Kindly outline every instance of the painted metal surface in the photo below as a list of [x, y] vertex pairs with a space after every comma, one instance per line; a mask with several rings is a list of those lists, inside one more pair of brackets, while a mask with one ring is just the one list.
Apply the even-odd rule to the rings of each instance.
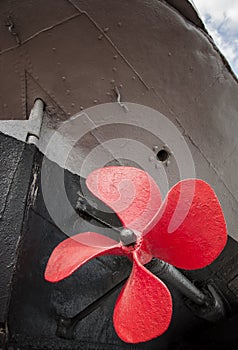
[[[103, 255], [124, 255], [133, 261], [133, 267], [130, 277], [118, 298], [114, 311], [114, 326], [119, 337], [126, 342], [133, 343], [145, 342], [159, 336], [166, 331], [171, 321], [172, 309], [172, 301], [169, 290], [157, 277], [152, 275], [143, 265], [149, 263], [154, 256], [183, 269], [198, 269], [206, 266], [213, 262], [225, 247], [227, 236], [225, 220], [218, 199], [209, 185], [200, 180], [185, 180], [172, 187], [162, 206], [159, 189], [150, 176], [142, 170], [130, 167], [105, 167], [92, 172], [87, 179], [86, 184], [92, 193], [115, 211], [119, 215], [124, 227], [134, 230], [137, 235], [137, 241], [127, 246], [112, 240], [107, 237], [91, 232], [79, 234], [64, 241], [55, 248], [47, 264], [45, 275], [46, 281], [57, 282], [69, 276], [78, 268], [93, 258]], [[173, 232], [170, 227], [177, 207], [178, 212]]]
[[[0, 324], [5, 325], [8, 318], [8, 311], [11, 294], [13, 276], [15, 272], [17, 264], [17, 259], [19, 251], [19, 244], [22, 233], [22, 223], [24, 218], [29, 187], [33, 183], [32, 172], [35, 149], [26, 144], [10, 138], [0, 133], [0, 158], [1, 162], [0, 171], [0, 190], [1, 194], [0, 203], [0, 233], [1, 237], [0, 262], [0, 292], [1, 296], [0, 305]], [[5, 330], [1, 333], [4, 334]]]
[[[55, 224], [49, 214], [43, 198], [39, 171], [34, 171], [34, 185], [30, 190], [32, 200], [26, 204], [17, 191], [16, 196], [21, 202], [21, 208], [28, 204], [22, 224], [20, 248], [11, 290], [11, 300], [9, 309], [7, 326], [9, 330], [8, 347], [27, 349], [36, 348], [54, 349], [61, 348], [78, 350], [93, 349], [97, 348], [101, 350], [142, 349], [179, 349], [182, 343], [182, 350], [194, 347], [198, 342], [197, 335], [197, 328], [204, 340], [205, 335], [217, 327], [198, 317], [187, 307], [182, 294], [168, 281], [161, 275], [161, 266], [154, 263], [147, 268], [168, 286], [173, 299], [173, 310], [172, 321], [167, 331], [157, 339], [141, 344], [126, 344], [116, 335], [113, 325], [113, 311], [121, 284], [128, 276], [131, 270], [130, 260], [122, 256], [109, 255], [99, 257], [88, 262], [66, 279], [58, 283], [49, 283], [44, 280], [44, 273], [47, 262], [52, 251], [60, 242], [65, 240], [65, 235]], [[207, 268], [185, 272], [188, 279], [203, 286], [211, 281], [224, 294], [230, 305], [233, 315], [236, 311], [238, 303], [236, 298], [228, 287], [229, 281], [233, 279], [237, 273], [237, 243], [229, 237], [227, 245], [221, 255]], [[92, 211], [93, 215], [101, 215], [105, 224], [98, 222], [82, 210], [77, 209], [77, 225], [71, 233], [85, 232], [89, 231], [92, 224], [97, 226], [96, 232], [104, 235], [108, 228], [107, 221], [110, 226], [120, 227], [120, 222], [110, 213], [102, 215], [100, 211], [87, 208], [88, 213]], [[71, 204], [76, 208], [78, 197], [77, 193], [82, 191], [81, 184], [86, 180], [65, 171], [65, 184]], [[59, 213], [67, 225], [69, 220], [65, 206], [61, 198], [61, 192], [55, 177], [52, 183], [53, 199]], [[75, 322], [74, 317], [77, 313], [78, 318], [75, 327], [69, 331], [67, 340], [66, 333], [56, 333], [57, 330], [66, 331], [60, 328], [60, 320], [71, 320]], [[8, 211], [4, 214], [9, 217], [9, 223], [14, 227], [15, 201], [11, 201]], [[55, 163], [48, 161], [47, 170], [49, 181], [52, 175], [61, 170]], [[36, 151], [36, 157], [33, 168], [40, 169], [43, 155]], [[24, 163], [22, 172], [17, 173], [16, 180], [23, 182], [26, 171], [26, 164]], [[118, 232], [111, 229], [110, 236], [117, 241]], [[217, 342], [217, 337], [207, 337], [208, 344]], [[1, 152], [1, 162], [7, 161], [7, 152]], [[88, 194], [85, 198], [86, 203], [97, 200]], [[6, 266], [1, 260], [1, 269], [3, 277]], [[226, 344], [232, 344], [232, 339], [228, 339], [224, 337]], [[221, 329], [229, 323], [229, 319], [222, 323]], [[5, 136], [10, 141], [15, 145], [15, 140]], [[105, 210], [109, 207], [99, 206], [100, 210]], [[2, 239], [0, 246], [4, 250], [4, 243]], [[9, 224], [6, 228], [9, 237]], [[220, 343], [222, 337], [218, 337]]]
[[91, 192], [114, 210], [117, 214], [125, 227], [142, 232], [154, 217], [158, 210], [162, 202], [160, 191], [157, 185], [151, 176], [138, 168], [122, 167], [106, 167], [93, 172], [87, 177], [86, 184]]
[[40, 134], [43, 119], [44, 107], [44, 102], [40, 99], [36, 99], [32, 108], [28, 119], [23, 121], [15, 120], [1, 121], [1, 132], [17, 139], [24, 142], [37, 144]]
[[[113, 240], [106, 237], [93, 232], [85, 232], [68, 239], [59, 244], [52, 254], [47, 265], [45, 275], [45, 279], [50, 282], [58, 282], [72, 274], [75, 271], [84, 264], [93, 258], [103, 255], [117, 254], [122, 255], [120, 248], [116, 241]], [[89, 246], [89, 242], [93, 242], [93, 246]]]
[[118, 297], [115, 307], [113, 316], [115, 329], [119, 337], [126, 342], [133, 343], [145, 342], [161, 335], [166, 331], [170, 323], [172, 315], [172, 299], [169, 290], [162, 281], [147, 270], [141, 264], [136, 253], [133, 253], [133, 266], [131, 274], [125, 286]]
[[[236, 173], [237, 165], [237, 94], [237, 81], [229, 66], [205, 31], [196, 13], [186, 1], [145, 1], [139, 0], [118, 2], [105, 0], [103, 6], [96, 0], [59, 1], [56, 6], [54, 2], [39, 1], [35, 4], [28, 0], [19, 2], [4, 0], [0, 4], [1, 23], [6, 23], [1, 32], [1, 50], [0, 55], [1, 83], [0, 119], [27, 119], [30, 113], [30, 109], [36, 97], [42, 98], [46, 103], [45, 121], [42, 130], [42, 138], [40, 148], [43, 152], [52, 132], [59, 123], [85, 108], [95, 105], [116, 100], [114, 89], [118, 87], [123, 101], [135, 102], [149, 106], [163, 113], [179, 127], [189, 145], [195, 161], [197, 176], [212, 184], [219, 197], [227, 219], [229, 234], [236, 240], [238, 220], [236, 213], [238, 209], [237, 177], [232, 175]], [[172, 160], [166, 170], [173, 184], [176, 171]], [[16, 43], [16, 37], [9, 29], [9, 16], [20, 41]], [[95, 137], [88, 137], [87, 144], [88, 151], [95, 145]], [[153, 149], [154, 141], [142, 135], [143, 142], [147, 142], [149, 147]], [[75, 158], [68, 169], [77, 173]], [[78, 147], [77, 153], [84, 156], [85, 147]], [[113, 135], [113, 128], [106, 133]], [[128, 129], [133, 138], [133, 131]], [[52, 161], [59, 161], [56, 156]]]
[[[186, 272], [190, 279], [203, 283], [211, 279], [224, 293], [231, 304], [233, 314], [237, 309], [237, 244], [231, 237], [237, 238], [238, 212], [237, 195], [237, 81], [229, 66], [205, 31], [198, 17], [186, 1], [179, 0], [159, 1], [148, 1], [130, 0], [101, 2], [96, 0], [60, 1], [2, 0], [0, 6], [1, 30], [0, 64], [1, 70], [0, 103], [0, 119], [26, 120], [36, 97], [40, 97], [47, 103], [39, 146], [43, 152], [51, 134], [63, 121], [86, 107], [116, 100], [115, 87], [119, 89], [121, 100], [144, 104], [160, 111], [176, 124], [184, 135], [194, 158], [197, 176], [211, 184], [220, 199], [226, 217], [230, 237], [224, 252], [208, 269]], [[215, 344], [229, 346], [236, 335], [237, 321], [235, 317], [215, 327], [201, 321], [188, 310], [180, 294], [169, 285], [174, 303], [174, 314], [168, 331], [157, 340], [141, 345], [127, 345], [119, 340], [114, 334], [111, 322], [116, 295], [109, 298], [105, 307], [98, 308], [78, 325], [75, 331], [75, 339], [65, 341], [55, 336], [56, 314], [68, 318], [91, 305], [108, 292], [128, 274], [129, 266], [123, 257], [115, 256], [100, 257], [88, 263], [66, 280], [53, 285], [43, 280], [43, 274], [48, 257], [53, 248], [65, 238], [64, 234], [56, 227], [43, 202], [40, 183], [38, 178], [36, 201], [23, 220], [27, 192], [26, 187], [14, 195], [15, 184], [22, 183], [26, 174], [27, 160], [14, 174], [15, 182], [11, 181], [16, 164], [10, 161], [17, 152], [16, 142], [9, 138], [7, 144], [8, 151], [1, 152], [1, 163], [3, 195], [0, 200], [2, 221], [7, 239], [1, 240], [1, 251], [10, 251], [9, 241], [15, 241], [12, 232], [22, 232], [21, 248], [11, 292], [12, 296], [8, 323], [10, 348], [81, 349], [169, 349], [212, 348]], [[102, 140], [109, 139], [115, 135], [115, 128], [105, 128], [102, 132], [95, 130], [93, 135], [88, 135], [79, 146], [76, 153], [83, 157]], [[118, 125], [116, 131], [118, 136], [138, 139], [151, 149], [156, 145], [161, 149], [164, 145], [147, 133], [128, 127]], [[1, 259], [3, 297], [0, 302], [1, 308], [9, 298], [8, 280], [12, 258], [9, 263]], [[53, 180], [55, 208], [66, 222], [70, 221], [57, 187]], [[169, 166], [164, 167], [171, 186], [177, 181], [176, 164], [172, 155]], [[67, 173], [68, 192], [73, 199], [79, 189], [76, 185], [78, 177]], [[76, 225], [86, 232], [92, 219], [87, 218], [86, 223], [79, 217]], [[75, 157], [68, 168], [71, 172], [82, 175], [75, 166]], [[56, 157], [52, 160], [57, 162], [63, 152], [63, 146]], [[13, 222], [16, 216], [19, 220], [16, 230]], [[93, 329], [93, 339], [86, 336]], [[16, 127], [14, 138], [20, 138]], [[99, 227], [97, 232], [103, 232], [104, 227]], [[197, 328], [200, 332], [201, 340], [197, 336]], [[228, 331], [230, 324], [233, 331]], [[53, 165], [49, 162], [49, 170]]]
[[[148, 228], [144, 238], [150, 242], [147, 243], [153, 245], [152, 251], [154, 255], [174, 265], [179, 268], [192, 270], [202, 268], [214, 261], [220, 253], [226, 244], [227, 238], [227, 233], [225, 219], [219, 202], [212, 188], [206, 182], [199, 180], [184, 180], [177, 184], [169, 191], [168, 195], [159, 211], [157, 219], [155, 218], [156, 223], [152, 223], [152, 228]], [[176, 210], [178, 215], [173, 216]]]

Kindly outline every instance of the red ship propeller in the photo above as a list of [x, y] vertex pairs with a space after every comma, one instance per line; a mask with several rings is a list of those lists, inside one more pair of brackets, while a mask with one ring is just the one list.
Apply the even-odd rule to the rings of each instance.
[[[115, 329], [119, 337], [126, 342], [133, 343], [144, 342], [159, 336], [165, 332], [169, 326], [172, 315], [172, 301], [170, 293], [165, 284], [143, 266], [154, 257], [158, 258], [175, 266], [187, 270], [203, 268], [215, 260], [225, 246], [227, 238], [226, 225], [220, 204], [212, 188], [202, 180], [192, 179], [184, 180], [176, 184], [169, 192], [164, 202], [162, 204], [160, 192], [156, 183], [147, 173], [136, 168], [119, 166], [121, 167], [107, 167], [95, 170], [88, 177], [86, 181], [87, 186], [92, 193], [115, 211], [121, 220], [124, 227], [120, 235], [121, 243], [116, 242], [112, 239], [93, 232], [85, 232], [67, 239], [59, 244], [54, 250], [49, 259], [45, 273], [45, 280], [52, 282], [57, 282], [67, 277], [88, 261], [97, 256], [113, 254], [126, 256], [133, 261], [132, 271], [116, 302], [113, 319]], [[170, 226], [176, 210], [177, 225]]]

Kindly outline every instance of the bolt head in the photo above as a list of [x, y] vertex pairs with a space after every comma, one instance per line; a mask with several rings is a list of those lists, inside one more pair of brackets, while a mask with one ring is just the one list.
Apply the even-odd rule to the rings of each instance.
[[126, 228], [124, 228], [120, 233], [120, 239], [122, 243], [124, 246], [128, 246], [132, 245], [136, 243], [137, 237], [135, 233], [130, 229]]

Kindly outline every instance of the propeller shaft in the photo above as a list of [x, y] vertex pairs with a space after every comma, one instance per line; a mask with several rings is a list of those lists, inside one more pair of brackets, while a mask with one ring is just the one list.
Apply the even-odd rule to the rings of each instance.
[[158, 260], [159, 270], [156, 274], [167, 282], [172, 284], [176, 286], [180, 291], [181, 293], [190, 299], [197, 304], [201, 305], [206, 303], [208, 301], [208, 297], [191, 282], [188, 278], [184, 276], [181, 272], [171, 265], [161, 260]]
[[187, 299], [186, 304], [192, 311], [195, 314], [199, 317], [207, 320], [213, 322], [215, 322], [225, 317], [226, 315], [226, 310], [225, 306], [224, 301], [218, 292], [213, 285], [209, 284], [204, 288], [204, 292], [199, 289], [181, 272], [171, 265], [161, 260], [157, 261], [155, 274], [159, 277], [166, 282], [170, 283], [176, 287]]

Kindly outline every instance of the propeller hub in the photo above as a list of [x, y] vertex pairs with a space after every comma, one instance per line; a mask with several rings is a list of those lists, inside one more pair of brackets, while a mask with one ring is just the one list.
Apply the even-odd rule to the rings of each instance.
[[123, 245], [126, 246], [134, 245], [135, 244], [137, 240], [137, 236], [136, 235], [131, 229], [125, 228], [121, 230], [120, 235], [120, 239]]

